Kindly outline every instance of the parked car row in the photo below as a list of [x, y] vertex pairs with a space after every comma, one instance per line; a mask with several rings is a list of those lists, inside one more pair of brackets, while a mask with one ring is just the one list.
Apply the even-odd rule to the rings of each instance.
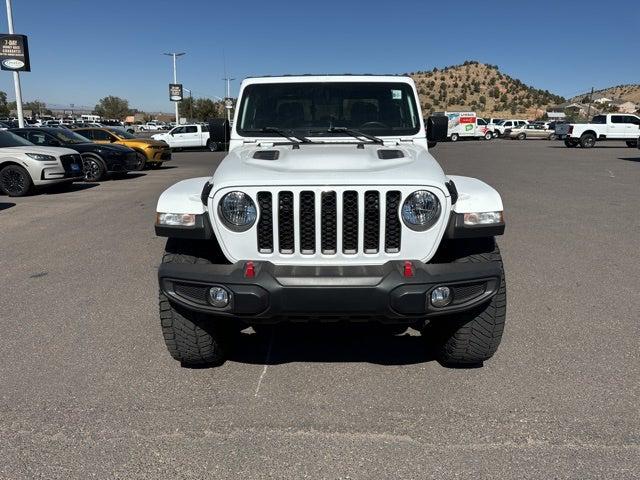
[[77, 181], [100, 181], [109, 175], [114, 176], [123, 175], [130, 171], [142, 170], [146, 167], [158, 168], [166, 161], [171, 160], [171, 149], [167, 143], [158, 140], [137, 138], [121, 130], [109, 128], [82, 128], [74, 129], [47, 127], [27, 127], [0, 131], [0, 192], [12, 196], [22, 196], [28, 194], [33, 188]]

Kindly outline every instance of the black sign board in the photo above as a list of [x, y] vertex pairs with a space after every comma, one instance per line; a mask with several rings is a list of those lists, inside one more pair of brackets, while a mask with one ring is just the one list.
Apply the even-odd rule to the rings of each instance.
[[1, 70], [16, 71], [30, 71], [30, 64], [27, 37], [25, 35], [9, 34], [0, 34], [0, 66]]
[[183, 99], [183, 88], [182, 84], [169, 84], [170, 101], [182, 101]]

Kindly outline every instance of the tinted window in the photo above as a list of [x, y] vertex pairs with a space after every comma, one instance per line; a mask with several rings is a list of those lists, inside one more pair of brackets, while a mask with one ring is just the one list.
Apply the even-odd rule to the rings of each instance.
[[186, 133], [185, 131], [185, 127], [176, 127], [170, 132], [173, 134], [179, 134]]
[[482, 126], [487, 125], [487, 123], [484, 119], [478, 118], [477, 120], [477, 124]]
[[293, 129], [303, 135], [319, 136], [330, 135], [327, 131], [329, 127], [351, 127], [375, 135], [408, 135], [417, 133], [419, 129], [418, 113], [412, 88], [409, 84], [400, 82], [302, 82], [298, 83], [254, 84], [245, 88], [239, 110], [238, 132], [242, 135], [257, 136], [273, 136], [273, 133], [264, 133], [259, 131], [267, 126], [288, 130]]
[[47, 145], [48, 141], [47, 139], [47, 135], [45, 133], [37, 131], [33, 131], [28, 133], [27, 140], [36, 145]]
[[186, 126], [185, 129], [185, 133], [197, 133], [197, 131], [198, 131], [196, 126]]
[[111, 141], [112, 136], [107, 132], [102, 130], [94, 130], [92, 131], [93, 135], [93, 139], [99, 141]]
[[611, 122], [614, 123], [618, 124], [625, 123], [625, 117], [620, 115], [612, 115], [611, 118]]
[[93, 139], [93, 131], [91, 130], [77, 129], [79, 130], [75, 130], [75, 132], [82, 136], [87, 138], [89, 139]]
[[625, 116], [626, 122], [626, 123], [631, 124], [640, 125], [640, 119], [636, 117], [632, 116]]
[[6, 131], [0, 131], [0, 147], [9, 147], [28, 146], [33, 145], [23, 138], [10, 132]]
[[209, 132], [209, 126], [207, 125], [202, 125], [202, 132]]

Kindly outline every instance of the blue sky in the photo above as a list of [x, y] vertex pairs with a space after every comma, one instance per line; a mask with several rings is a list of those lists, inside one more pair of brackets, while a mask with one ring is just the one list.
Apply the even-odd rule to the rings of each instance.
[[[590, 88], [640, 82], [640, 0], [602, 1], [588, 0], [436, 1], [324, 0], [320, 2], [247, 0], [243, 1], [168, 0], [13, 0], [15, 32], [29, 35], [32, 72], [21, 74], [24, 100], [42, 99], [49, 103], [93, 106], [101, 96], [116, 95], [127, 98], [132, 106], [151, 111], [172, 111], [166, 86], [172, 78], [171, 59], [162, 55], [162, 51], [187, 51], [179, 61], [179, 81], [194, 91], [194, 96], [224, 96], [224, 57], [229, 74], [239, 79], [251, 75], [290, 73], [402, 73], [461, 63], [468, 58], [498, 65], [503, 71], [529, 84], [569, 97]], [[11, 73], [0, 71], [0, 88], [14, 98]], [[0, 31], [7, 31], [4, 1], [0, 6]], [[237, 91], [239, 80], [231, 85]]]

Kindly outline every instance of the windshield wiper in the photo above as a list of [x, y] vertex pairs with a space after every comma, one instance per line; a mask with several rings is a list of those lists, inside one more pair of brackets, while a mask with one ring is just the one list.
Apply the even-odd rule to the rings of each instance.
[[265, 133], [275, 133], [280, 135], [286, 138], [291, 141], [294, 139], [301, 143], [316, 143], [305, 137], [296, 135], [291, 132], [291, 130], [289, 134], [285, 130], [274, 127], [268, 127], [268, 126], [260, 129], [259, 131]]
[[345, 133], [354, 137], [357, 138], [363, 137], [375, 144], [384, 144], [383, 140], [375, 136], [367, 134], [357, 130], [352, 129], [345, 127], [336, 127], [330, 126], [327, 131], [330, 133]]

